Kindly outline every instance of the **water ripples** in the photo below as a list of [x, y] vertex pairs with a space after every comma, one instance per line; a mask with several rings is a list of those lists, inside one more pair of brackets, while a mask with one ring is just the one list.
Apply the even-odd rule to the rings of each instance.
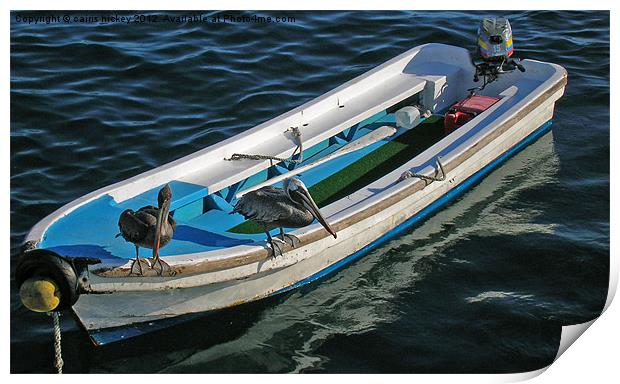
[[[600, 311], [606, 295], [609, 252], [609, 13], [540, 11], [506, 12], [513, 26], [516, 56], [559, 63], [568, 69], [569, 81], [565, 95], [557, 104], [553, 130], [486, 178], [469, 193], [416, 228], [405, 232], [325, 281], [264, 304], [238, 309], [223, 321], [227, 328], [206, 320], [178, 327], [155, 350], [142, 341], [95, 351], [83, 346], [84, 336], [70, 319], [64, 319], [67, 370], [102, 372], [412, 372], [507, 372], [536, 369], [553, 360], [559, 338], [558, 325], [589, 320]], [[416, 45], [434, 41], [472, 48], [479, 18], [498, 12], [283, 12], [297, 22], [274, 25], [233, 24], [45, 25], [11, 23], [11, 274], [21, 239], [38, 220], [75, 198], [216, 143], [300, 105]], [[12, 371], [50, 371], [49, 346], [41, 341], [49, 331], [49, 319], [23, 310], [13, 286], [11, 293], [11, 327]], [[273, 15], [280, 12], [225, 12], [237, 15]], [[35, 357], [26, 363], [18, 357], [27, 351]]]

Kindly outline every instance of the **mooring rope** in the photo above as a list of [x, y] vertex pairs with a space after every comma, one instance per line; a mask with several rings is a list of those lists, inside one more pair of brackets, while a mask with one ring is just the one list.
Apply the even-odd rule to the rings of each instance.
[[405, 171], [400, 177], [398, 181], [401, 181], [410, 178], [414, 177], [431, 182], [436, 181], [441, 181], [445, 180], [445, 172], [443, 166], [439, 157], [437, 157], [436, 161], [438, 165], [439, 170], [441, 171], [441, 176], [429, 176], [421, 174], [411, 172], [410, 170]]
[[[290, 131], [295, 138], [297, 142], [297, 147], [291, 156], [291, 159], [280, 158], [280, 157], [266, 155], [256, 154], [240, 154], [234, 153], [230, 158], [226, 158], [223, 160], [231, 161], [244, 159], [257, 160], [276, 160], [279, 162], [283, 162], [299, 164], [299, 163], [303, 162], [303, 145], [302, 136], [301, 132], [298, 127], [290, 127], [286, 132]], [[296, 154], [299, 149], [299, 159], [292, 159], [292, 157]]]
[[53, 311], [55, 312], [48, 313], [53, 319], [54, 348], [55, 360], [54, 364], [59, 374], [62, 374], [62, 371], [64, 363], [62, 358], [61, 345], [61, 336], [60, 317], [60, 313], [57, 311]]

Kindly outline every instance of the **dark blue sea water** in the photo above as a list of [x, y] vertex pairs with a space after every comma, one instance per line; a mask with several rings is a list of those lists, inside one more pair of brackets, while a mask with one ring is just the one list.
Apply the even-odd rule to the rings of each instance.
[[[247, 15], [295, 17], [292, 23], [136, 23], [58, 22], [30, 24], [17, 21], [17, 17], [63, 15], [67, 12], [13, 12], [11, 23], [11, 372], [53, 372], [51, 318], [21, 308], [12, 277], [22, 238], [35, 223], [64, 204], [91, 191], [148, 170], [253, 127], [331, 89], [414, 46], [432, 41], [472, 47], [479, 18], [489, 15], [506, 15], [512, 23], [516, 55], [561, 64], [568, 70], [569, 80], [564, 97], [558, 102], [552, 131], [500, 167], [464, 196], [423, 223], [379, 247], [360, 260], [318, 283], [286, 295], [237, 308], [212, 318], [198, 319], [165, 331], [102, 348], [94, 348], [69, 315], [63, 318], [65, 372], [517, 372], [541, 368], [552, 361], [558, 348], [561, 325], [587, 321], [599, 315], [606, 299], [609, 269], [609, 69], [609, 12], [576, 12], [294, 12], [205, 12], [208, 16]], [[72, 16], [163, 15], [171, 12], [74, 12]]]

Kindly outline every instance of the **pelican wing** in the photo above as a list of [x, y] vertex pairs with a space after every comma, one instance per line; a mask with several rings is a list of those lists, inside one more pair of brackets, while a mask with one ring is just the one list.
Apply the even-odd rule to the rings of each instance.
[[[159, 210], [159, 208], [152, 206], [146, 206], [139, 209], [135, 215], [148, 225], [155, 226]], [[173, 218], [172, 213], [168, 217], [168, 222], [172, 227], [173, 233], [176, 229], [176, 220]]]
[[118, 223], [121, 234], [125, 239], [131, 242], [136, 242], [141, 241], [145, 237], [149, 227], [148, 223], [144, 221], [146, 215], [139, 211], [137, 213], [129, 209], [123, 212], [120, 217]]
[[136, 219], [140, 220], [142, 222], [148, 227], [155, 227], [157, 223], [157, 217], [159, 212], [158, 208], [150, 206], [146, 206], [148, 207], [143, 207], [138, 210], [135, 215]]
[[255, 191], [250, 192], [242, 196], [235, 205], [234, 212], [242, 214], [247, 219], [265, 223], [274, 222], [291, 216], [293, 211], [292, 203], [283, 190], [272, 186], [266, 186]]

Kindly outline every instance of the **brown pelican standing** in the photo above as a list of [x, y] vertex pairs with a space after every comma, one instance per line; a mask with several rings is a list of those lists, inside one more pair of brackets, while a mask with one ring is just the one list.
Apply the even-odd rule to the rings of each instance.
[[[130, 270], [130, 274], [136, 274], [143, 275], [143, 263], [154, 270], [156, 266], [159, 266], [159, 275], [163, 275], [164, 271], [171, 275], [170, 266], [159, 257], [159, 249], [167, 244], [172, 239], [176, 226], [176, 222], [169, 212], [172, 195], [170, 187], [167, 183], [159, 192], [158, 197], [158, 207], [148, 206], [142, 207], [136, 212], [130, 209], [125, 210], [121, 215], [118, 223], [120, 232], [117, 236], [122, 236], [125, 240], [134, 244], [136, 248], [136, 259], [132, 264]], [[150, 264], [146, 259], [139, 258], [139, 246], [152, 249], [153, 253], [152, 259]]]
[[281, 241], [285, 240], [285, 236], [291, 238], [291, 246], [295, 246], [294, 241], [295, 237], [284, 233], [283, 227], [300, 228], [311, 224], [316, 218], [330, 234], [337, 238], [336, 233], [326, 221], [302, 181], [296, 178], [291, 178], [283, 180], [283, 189], [271, 186], [266, 186], [243, 195], [236, 204], [233, 211], [241, 214], [246, 218], [254, 221], [263, 226], [275, 257], [277, 248], [282, 253], [280, 247], [275, 244], [269, 232], [272, 228], [280, 228]]

